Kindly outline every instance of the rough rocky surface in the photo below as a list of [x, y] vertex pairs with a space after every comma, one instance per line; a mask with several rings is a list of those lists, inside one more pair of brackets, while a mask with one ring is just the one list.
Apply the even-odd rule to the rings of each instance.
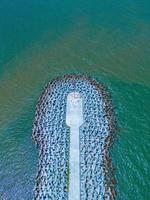
[[95, 80], [85, 76], [77, 75], [68, 75], [56, 79], [47, 85], [39, 101], [37, 106], [32, 136], [39, 149], [39, 159], [38, 170], [36, 178], [35, 193], [35, 199], [38, 200], [48, 199], [55, 200], [68, 200], [69, 178], [69, 138], [70, 140], [69, 127], [65, 124], [66, 114], [66, 102], [68, 94], [74, 91], [81, 93], [83, 98], [83, 111], [84, 123], [80, 128], [80, 200], [92, 200], [115, 199], [113, 168], [109, 154], [109, 148], [114, 137], [115, 127], [115, 119], [109, 94], [108, 93], [103, 85], [97, 83]]

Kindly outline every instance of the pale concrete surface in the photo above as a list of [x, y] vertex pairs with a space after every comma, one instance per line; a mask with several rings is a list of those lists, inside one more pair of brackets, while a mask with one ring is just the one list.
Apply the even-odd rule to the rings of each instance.
[[70, 170], [69, 185], [69, 200], [79, 200], [80, 198], [80, 151], [79, 142], [80, 144], [79, 137], [79, 128], [83, 123], [83, 109], [82, 98], [80, 94], [80, 93], [75, 92], [68, 94], [67, 101], [66, 119], [66, 123], [69, 127], [70, 125], [70, 153], [69, 166]]

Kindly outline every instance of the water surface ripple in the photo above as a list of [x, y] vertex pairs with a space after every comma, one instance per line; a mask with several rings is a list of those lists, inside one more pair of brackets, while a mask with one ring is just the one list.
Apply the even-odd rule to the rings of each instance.
[[114, 164], [116, 168], [117, 192], [117, 200], [149, 200], [150, 176], [149, 170], [150, 162], [149, 154], [150, 144], [149, 126], [150, 122], [150, 81], [149, 77], [150, 71], [150, 43], [149, 38], [150, 32], [149, 1], [145, 0], [141, 1], [108, 0], [104, 1], [92, 0], [83, 1], [79, 0], [73, 1], [66, 0], [62, 1], [36, 0], [27, 1], [9, 0], [1, 0], [0, 9], [0, 52], [0, 199], [19, 200], [32, 199], [33, 195], [34, 180], [38, 158], [36, 148], [32, 142], [31, 135], [32, 123], [34, 118], [35, 106], [45, 84], [57, 76], [69, 73], [84, 73], [93, 77], [107, 85], [112, 93], [113, 101], [116, 108], [119, 129], [116, 143], [114, 145], [111, 152]]

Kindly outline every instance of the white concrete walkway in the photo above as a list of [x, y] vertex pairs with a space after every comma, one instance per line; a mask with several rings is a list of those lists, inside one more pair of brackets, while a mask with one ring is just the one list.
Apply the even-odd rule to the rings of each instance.
[[80, 200], [80, 159], [79, 140], [79, 128], [83, 123], [83, 111], [82, 98], [80, 94], [76, 92], [72, 92], [74, 93], [70, 93], [67, 98], [67, 106], [66, 119], [66, 123], [69, 127], [70, 125], [70, 153], [69, 166], [70, 170], [69, 183], [69, 200]]

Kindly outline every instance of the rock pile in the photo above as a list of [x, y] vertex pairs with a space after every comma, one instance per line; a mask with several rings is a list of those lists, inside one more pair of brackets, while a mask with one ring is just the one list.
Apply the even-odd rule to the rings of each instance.
[[44, 92], [39, 100], [37, 107], [32, 136], [39, 149], [39, 159], [38, 170], [36, 178], [35, 195], [34, 199], [39, 200], [47, 199], [54, 200], [68, 200], [69, 178], [69, 141], [70, 137], [69, 128], [65, 125], [66, 113], [66, 102], [68, 94], [74, 91], [82, 93], [83, 101], [83, 109], [84, 123], [80, 128], [80, 200], [86, 200], [115, 199], [115, 194], [113, 177], [113, 169], [109, 153], [109, 148], [114, 137], [115, 127], [115, 119], [110, 98], [104, 86], [97, 83], [95, 80], [85, 76], [77, 75], [68, 75], [56, 79], [47, 85]]

